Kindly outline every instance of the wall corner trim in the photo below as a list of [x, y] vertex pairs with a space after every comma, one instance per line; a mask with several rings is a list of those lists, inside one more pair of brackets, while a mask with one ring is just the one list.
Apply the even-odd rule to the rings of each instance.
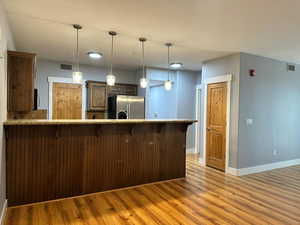
[[0, 219], [0, 225], [4, 225], [4, 223], [7, 207], [7, 201], [6, 199], [1, 210]]
[[300, 165], [300, 159], [293, 159], [295, 160], [290, 160], [278, 162], [267, 164], [251, 167], [238, 169], [229, 167], [227, 173], [236, 176], [242, 176], [252, 174], [259, 173], [276, 169], [278, 169], [293, 166]]

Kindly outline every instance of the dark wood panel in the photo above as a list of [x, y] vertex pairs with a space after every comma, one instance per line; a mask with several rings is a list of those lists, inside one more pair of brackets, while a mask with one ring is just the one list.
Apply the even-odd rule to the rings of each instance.
[[108, 97], [116, 95], [122, 95], [137, 96], [137, 92], [138, 86], [134, 84], [121, 84], [119, 83], [114, 86], [107, 86], [107, 93]]
[[261, 225], [275, 225], [300, 224], [299, 202], [300, 196], [300, 183], [299, 178], [300, 166], [289, 167], [246, 176], [238, 177], [227, 175], [217, 170], [199, 166], [199, 157], [195, 155], [187, 155], [187, 179], [180, 179], [108, 192], [100, 193], [48, 202], [17, 207], [8, 207], [4, 225], [22, 225], [26, 224], [37, 225], [51, 224], [52, 225], [70, 224], [91, 225], [109, 224], [118, 225], [130, 224], [141, 225], [149, 224], [196, 225], [214, 225], [218, 224], [227, 225], [237, 224], [242, 225], [250, 224]]
[[47, 119], [48, 115], [47, 114], [47, 110], [42, 110], [43, 109], [39, 110], [35, 110], [30, 112], [26, 112], [22, 113], [23, 112], [8, 112], [8, 119], [13, 119], [11, 120], [20, 119]]
[[99, 125], [21, 126], [6, 126], [7, 144], [7, 194], [9, 206], [73, 196], [141, 184], [162, 180], [185, 177], [185, 152], [186, 130], [188, 124], [169, 124], [137, 124]]
[[106, 113], [107, 112], [86, 112], [86, 115], [87, 119], [105, 119], [107, 118]]
[[8, 51], [7, 70], [8, 68], [8, 112], [29, 112], [33, 109], [34, 95], [34, 82], [35, 76], [36, 70], [35, 72], [36, 54], [26, 53], [20, 52]]

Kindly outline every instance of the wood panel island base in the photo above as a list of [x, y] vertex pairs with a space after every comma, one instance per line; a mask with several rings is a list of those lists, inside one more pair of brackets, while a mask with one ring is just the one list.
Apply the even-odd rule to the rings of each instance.
[[4, 122], [7, 141], [6, 148], [7, 165], [6, 172], [8, 205], [13, 206], [86, 194], [159, 181], [185, 177], [185, 152], [187, 126], [196, 121], [190, 120], [50, 120], [17, 120]]

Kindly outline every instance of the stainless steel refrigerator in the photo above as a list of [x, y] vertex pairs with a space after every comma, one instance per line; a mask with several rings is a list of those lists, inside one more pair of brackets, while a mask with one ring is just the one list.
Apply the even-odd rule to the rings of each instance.
[[108, 98], [108, 118], [111, 119], [144, 119], [145, 117], [145, 99], [144, 97], [136, 96], [117, 95]]

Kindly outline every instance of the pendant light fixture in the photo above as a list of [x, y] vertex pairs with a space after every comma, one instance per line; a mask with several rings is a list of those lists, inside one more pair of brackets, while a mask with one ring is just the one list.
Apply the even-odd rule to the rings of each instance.
[[173, 45], [170, 43], [166, 43], [165, 45], [167, 46], [168, 50], [168, 80], [164, 82], [164, 86], [167, 91], [170, 91], [172, 88], [172, 81], [170, 79], [170, 47]]
[[82, 26], [77, 24], [74, 24], [73, 27], [76, 31], [76, 61], [75, 70], [74, 70], [72, 75], [73, 77], [73, 82], [76, 83], [81, 83], [82, 81], [82, 73], [80, 72], [79, 65], [79, 30], [83, 29], [82, 28]]
[[138, 39], [141, 43], [142, 47], [142, 78], [140, 78], [140, 87], [142, 88], [146, 88], [148, 84], [148, 82], [146, 77], [145, 58], [144, 43], [145, 43], [147, 39], [142, 37]]
[[112, 86], [114, 86], [115, 85], [116, 79], [115, 75], [113, 75], [113, 65], [114, 49], [114, 37], [118, 34], [114, 31], [109, 31], [109, 35], [110, 35], [112, 39], [111, 46], [111, 58], [110, 71], [108, 75], [107, 74], [106, 79], [107, 85]]

